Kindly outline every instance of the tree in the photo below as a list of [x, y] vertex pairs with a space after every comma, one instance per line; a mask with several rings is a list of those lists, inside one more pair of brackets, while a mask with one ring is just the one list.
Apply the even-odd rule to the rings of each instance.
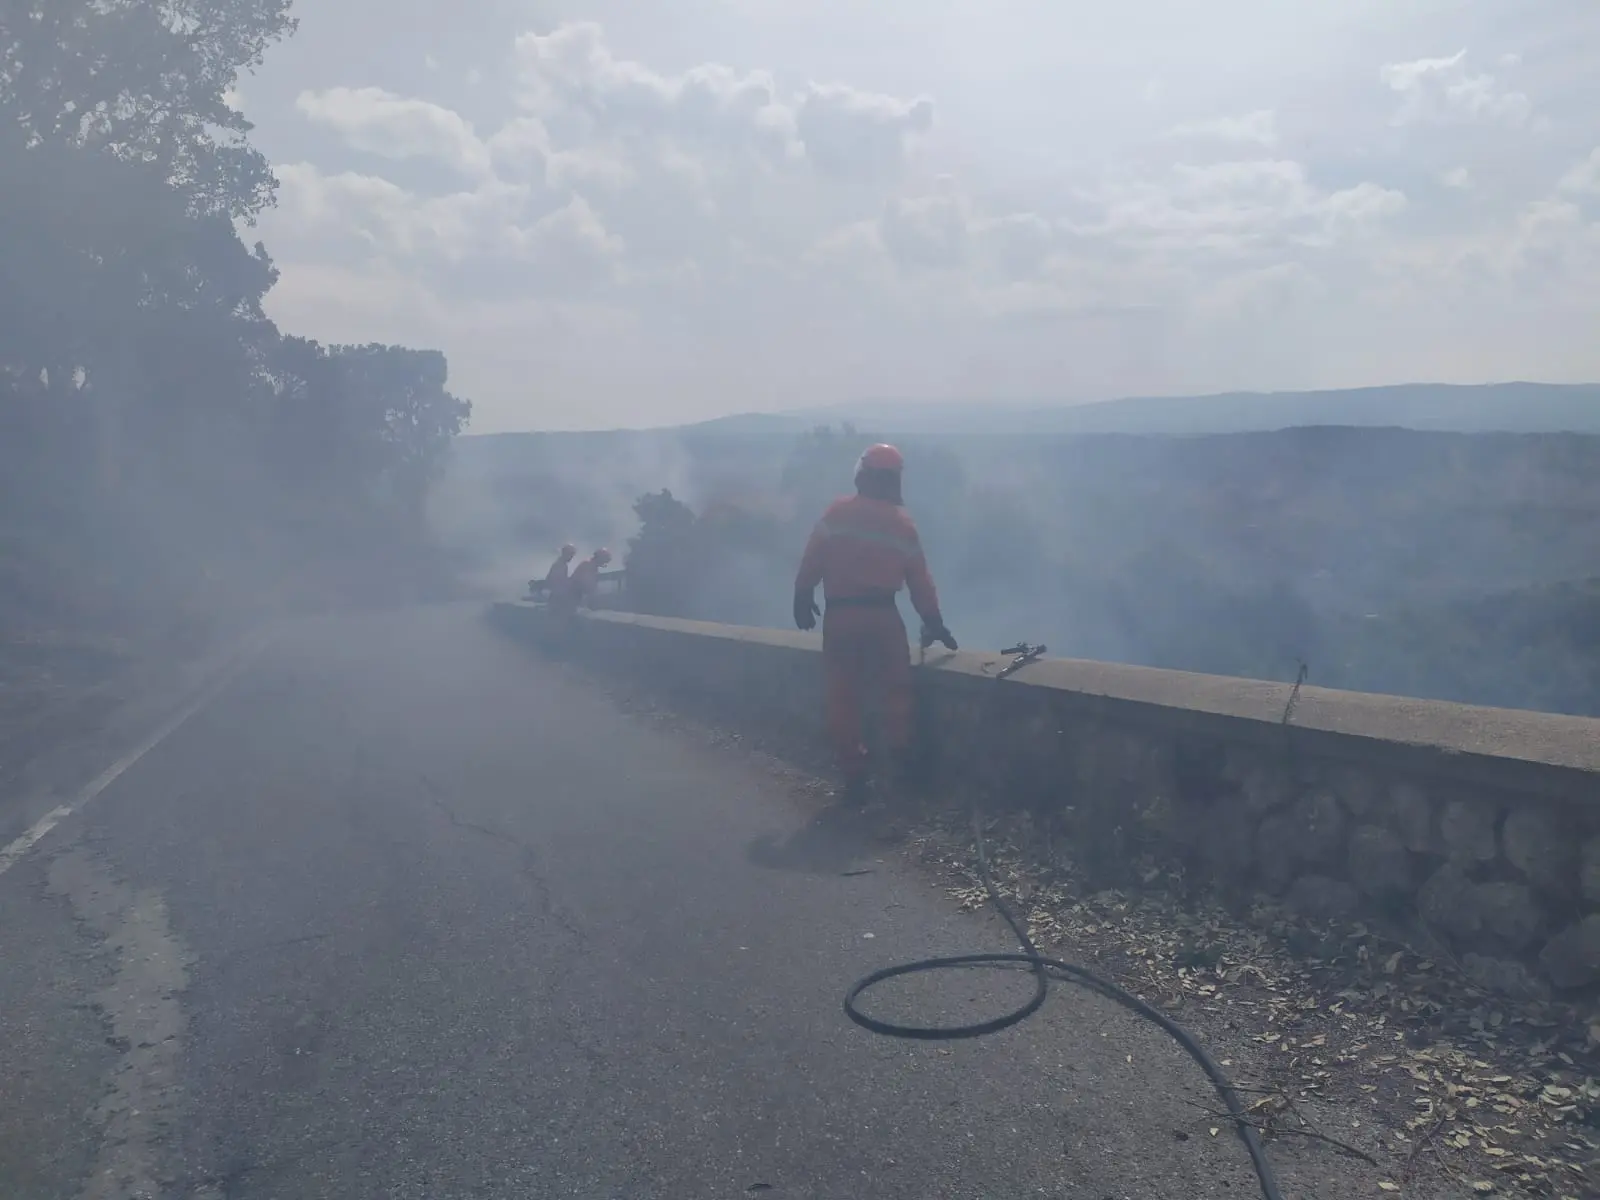
[[470, 418], [470, 404], [447, 390], [448, 366], [442, 353], [379, 345], [325, 347], [305, 338], [281, 337], [267, 354], [268, 399], [262, 416], [264, 440], [276, 468], [299, 491], [314, 494], [318, 505], [399, 520], [413, 530], [421, 519], [427, 491], [438, 478], [449, 444]]
[[[264, 247], [245, 245], [236, 229], [271, 202], [274, 183], [266, 161], [248, 142], [249, 123], [227, 103], [235, 79], [292, 29], [287, 0], [0, 0], [0, 327], [0, 534], [122, 575], [121, 587], [168, 585], [180, 591], [220, 555], [249, 564], [255, 547], [274, 545], [280, 564], [349, 562], [361, 549], [417, 540], [425, 497], [448, 445], [470, 416], [470, 405], [448, 392], [445, 357], [435, 352], [380, 345], [331, 347], [279, 333], [262, 306], [278, 275]], [[249, 569], [271, 576], [265, 559]]]
[[271, 334], [260, 303], [277, 276], [262, 247], [245, 248], [226, 217], [192, 215], [149, 164], [121, 160], [83, 147], [40, 143], [27, 147], [14, 129], [0, 139], [0, 171], [11, 184], [0, 192], [0, 228], [15, 232], [0, 243], [0, 377], [11, 384], [0, 398], [16, 436], [7, 447], [32, 461], [84, 472], [92, 467], [73, 450], [96, 456], [102, 476], [116, 476], [137, 437], [176, 450], [175, 439], [202, 432], [195, 423], [216, 415], [218, 392], [246, 395], [254, 372], [247, 347]]
[[693, 590], [701, 565], [701, 542], [697, 535], [696, 513], [666, 489], [640, 496], [632, 507], [640, 522], [640, 531], [630, 539], [624, 563], [627, 574], [629, 603], [639, 611], [661, 615], [692, 615]]
[[289, 0], [2, 0], [5, 19], [0, 31], [0, 109], [32, 145], [69, 145], [103, 151], [118, 159], [149, 164], [181, 196], [192, 213], [249, 219], [270, 203], [275, 185], [267, 160], [246, 141], [251, 125], [227, 100], [240, 72], [258, 67], [267, 48], [295, 31]]
[[437, 351], [371, 344], [335, 347], [332, 352], [339, 374], [346, 420], [352, 420], [361, 442], [359, 474], [377, 486], [392, 506], [413, 521], [420, 518], [426, 493], [436, 480], [451, 440], [460, 433], [470, 416], [471, 405], [447, 391], [448, 368], [445, 356]]

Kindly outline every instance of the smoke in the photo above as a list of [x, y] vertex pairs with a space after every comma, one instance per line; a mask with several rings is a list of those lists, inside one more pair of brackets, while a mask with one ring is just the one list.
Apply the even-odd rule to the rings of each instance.
[[[1575, 686], [1554, 700], [1536, 678], [1574, 648], [1553, 642], [1522, 654], [1510, 646], [1464, 683], [1461, 647], [1493, 635], [1499, 594], [1597, 574], [1590, 531], [1600, 510], [1600, 439], [1558, 435], [1467, 435], [1327, 427], [1203, 437], [935, 435], [898, 439], [907, 456], [906, 503], [918, 523], [948, 623], [965, 645], [996, 647], [1018, 641], [1045, 642], [1056, 655], [1289, 680], [1304, 660], [1317, 683], [1514, 705], [1538, 702], [1581, 711], [1600, 702]], [[640, 527], [632, 505], [641, 494], [667, 489], [701, 515], [695, 544], [682, 550], [689, 582], [674, 587], [680, 615], [734, 623], [787, 625], [792, 578], [805, 537], [827, 501], [847, 490], [856, 455], [876, 436], [850, 431], [726, 435], [682, 430], [604, 435], [542, 435], [465, 441], [461, 458], [475, 469], [452, 481], [454, 516], [509, 554], [522, 579], [544, 568], [562, 539], [622, 548]]]
[[692, 436], [668, 430], [639, 432], [502, 434], [459, 439], [443, 476], [429, 499], [429, 524], [440, 542], [463, 556], [465, 573], [476, 585], [497, 590], [520, 589], [530, 577], [543, 575], [562, 543], [576, 544], [582, 557], [604, 545], [620, 560], [640, 524], [632, 506], [643, 493], [667, 489], [698, 511], [723, 502], [750, 503], [773, 483], [763, 472], [764, 463], [742, 464], [736, 454], [697, 449]]

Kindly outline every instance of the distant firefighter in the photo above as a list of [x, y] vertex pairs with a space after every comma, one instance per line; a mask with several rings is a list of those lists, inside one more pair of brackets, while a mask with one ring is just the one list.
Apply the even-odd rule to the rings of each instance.
[[569, 565], [577, 552], [576, 547], [569, 543], [563, 545], [556, 560], [547, 572], [544, 582], [547, 591], [552, 597], [566, 587], [569, 581]]
[[863, 801], [869, 764], [860, 724], [863, 692], [876, 689], [881, 698], [885, 745], [903, 770], [912, 738], [912, 692], [907, 634], [895, 601], [903, 584], [922, 623], [922, 646], [938, 641], [953, 650], [957, 644], [943, 622], [938, 599], [913, 520], [902, 505], [903, 458], [895, 447], [879, 444], [868, 449], [859, 459], [855, 479], [858, 494], [835, 500], [810, 536], [794, 585], [794, 620], [802, 631], [816, 627], [815, 589], [820, 582], [824, 590], [823, 657], [826, 682], [826, 722], [850, 802]]
[[611, 561], [612, 556], [609, 550], [602, 547], [594, 551], [592, 555], [573, 570], [567, 590], [570, 600], [570, 607], [574, 609], [580, 604], [592, 607], [598, 587], [599, 572]]

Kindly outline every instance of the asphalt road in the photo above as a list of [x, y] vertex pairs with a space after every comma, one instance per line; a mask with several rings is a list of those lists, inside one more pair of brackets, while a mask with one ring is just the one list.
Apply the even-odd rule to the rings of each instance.
[[[855, 977], [908, 957], [1013, 948], [990, 916], [959, 913], [940, 887], [844, 826], [819, 838], [794, 800], [757, 767], [626, 717], [603, 692], [494, 635], [471, 609], [448, 607], [308, 623], [286, 630], [183, 723], [0, 871], [0, 1195], [12, 1200], [146, 1196], [239, 1200], [445, 1200], [456, 1197], [719, 1198], [1253, 1197], [1256, 1184], [1238, 1139], [1194, 1106], [1217, 1104], [1197, 1068], [1160, 1034], [1099, 999], [1061, 987], [1033, 1021], [991, 1038], [943, 1046], [878, 1039], [846, 1021], [839, 1000]], [[1026, 996], [1026, 975], [971, 972], [908, 983], [879, 1001], [884, 1015], [970, 1021]], [[1336, 1158], [1287, 1162], [1292, 1196], [1355, 1195]], [[37, 797], [7, 810], [2, 845], [48, 806]]]

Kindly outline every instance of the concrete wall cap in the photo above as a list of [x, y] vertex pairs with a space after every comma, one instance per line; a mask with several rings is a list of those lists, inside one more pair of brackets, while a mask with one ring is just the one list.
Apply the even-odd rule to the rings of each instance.
[[[1303, 685], [1291, 721], [1295, 729], [1565, 769], [1600, 774], [1600, 719], [1327, 689]], [[1004, 681], [1007, 685], [1050, 689], [1081, 697], [1205, 714], [1263, 726], [1280, 725], [1292, 691], [1292, 684], [1083, 660], [1048, 658], [1028, 665]], [[820, 652], [820, 634], [610, 612], [593, 612], [585, 619], [779, 648]], [[929, 652], [923, 669], [976, 679], [992, 679], [1010, 659], [996, 652], [935, 650]]]

